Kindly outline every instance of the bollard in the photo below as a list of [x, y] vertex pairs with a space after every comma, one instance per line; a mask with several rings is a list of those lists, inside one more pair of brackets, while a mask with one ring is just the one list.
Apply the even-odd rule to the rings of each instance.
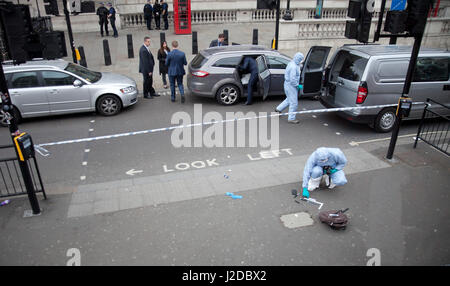
[[161, 47], [162, 43], [166, 41], [165, 32], [161, 32], [160, 35], [160, 45]]
[[104, 38], [103, 43], [104, 57], [105, 61], [105, 65], [108, 66], [112, 64], [108, 40]]
[[258, 29], [253, 29], [253, 37], [252, 44], [254, 45], [258, 45]]
[[197, 33], [198, 32], [194, 31], [192, 33], [192, 54], [198, 54], [198, 46]]
[[79, 46], [78, 49], [78, 50], [80, 54], [81, 59], [80, 60], [80, 65], [86, 68], [88, 67], [87, 64], [85, 55], [83, 46]]
[[223, 34], [225, 35], [224, 44], [224, 45], [228, 45], [229, 35], [228, 30], [223, 30]]
[[128, 54], [128, 58], [134, 58], [133, 44], [132, 35], [133, 34], [127, 34], [127, 44]]

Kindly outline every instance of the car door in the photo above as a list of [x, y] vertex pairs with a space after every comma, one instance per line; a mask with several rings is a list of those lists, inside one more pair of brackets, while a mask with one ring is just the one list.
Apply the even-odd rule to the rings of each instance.
[[49, 105], [46, 88], [41, 85], [38, 78], [38, 71], [23, 71], [21, 72], [15, 72], [10, 75], [8, 83], [8, 86], [11, 97], [12, 103], [17, 107], [20, 112], [22, 117], [28, 117], [48, 115], [50, 114], [50, 110]]
[[91, 99], [89, 90], [86, 85], [76, 86], [75, 87], [74, 82], [79, 79], [66, 72], [45, 70], [41, 72], [43, 84], [47, 87], [48, 93], [48, 97], [50, 108], [50, 113], [55, 114], [87, 111], [91, 109]]
[[303, 66], [301, 73], [300, 82], [303, 86], [303, 90], [300, 90], [300, 95], [307, 97], [313, 96], [320, 95], [322, 86], [323, 78], [323, 74], [327, 60], [331, 47], [323, 46], [314, 46], [310, 48], [310, 49], [304, 61]]
[[256, 59], [256, 60], [258, 68], [259, 80], [259, 87], [258, 91], [260, 96], [262, 96], [264, 101], [266, 99], [269, 93], [270, 87], [270, 77], [271, 75], [267, 65], [267, 63], [264, 55], [260, 56]]
[[268, 55], [266, 55], [269, 70], [271, 75], [269, 95], [284, 95], [284, 77], [286, 68], [290, 61], [289, 59], [283, 57]]
[[[424, 102], [429, 98], [442, 104], [447, 105], [450, 103], [449, 59], [449, 57], [443, 56], [430, 57], [419, 57], [416, 66], [416, 68], [411, 85], [409, 96], [415, 101]], [[419, 118], [422, 114], [423, 106], [416, 106], [411, 113], [411, 117]], [[431, 108], [439, 113], [447, 113], [448, 111], [444, 107], [431, 103]]]

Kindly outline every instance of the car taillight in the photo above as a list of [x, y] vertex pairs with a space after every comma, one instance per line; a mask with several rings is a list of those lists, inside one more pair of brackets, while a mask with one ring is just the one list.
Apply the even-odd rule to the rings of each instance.
[[356, 104], [360, 104], [364, 103], [365, 100], [368, 94], [368, 91], [367, 86], [363, 85], [362, 85], [358, 87], [357, 97], [356, 102]]
[[209, 75], [209, 73], [204, 71], [194, 71], [196, 72], [192, 72], [193, 77], [194, 76], [201, 77], [205, 77]]

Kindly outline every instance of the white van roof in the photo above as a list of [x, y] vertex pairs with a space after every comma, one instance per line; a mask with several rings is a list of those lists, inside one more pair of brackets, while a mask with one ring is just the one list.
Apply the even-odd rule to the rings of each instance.
[[[412, 46], [392, 45], [349, 45], [344, 47], [348, 49], [354, 50], [373, 56], [389, 55], [398, 54], [411, 54], [412, 50]], [[428, 53], [435, 52], [449, 53], [449, 52], [441, 49], [437, 49], [427, 48], [424, 47], [420, 49], [420, 53]]]

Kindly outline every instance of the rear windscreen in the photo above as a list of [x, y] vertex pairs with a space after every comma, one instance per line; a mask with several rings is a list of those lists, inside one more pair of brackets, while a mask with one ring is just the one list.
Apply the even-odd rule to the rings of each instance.
[[361, 79], [368, 61], [368, 59], [352, 54], [347, 51], [341, 51], [337, 56], [335, 63], [331, 72], [331, 81], [336, 81], [338, 76], [345, 79], [353, 81], [360, 81]]
[[200, 68], [205, 64], [207, 60], [203, 55], [199, 54], [197, 54], [197, 55], [191, 62], [191, 67], [195, 69], [199, 69]]

